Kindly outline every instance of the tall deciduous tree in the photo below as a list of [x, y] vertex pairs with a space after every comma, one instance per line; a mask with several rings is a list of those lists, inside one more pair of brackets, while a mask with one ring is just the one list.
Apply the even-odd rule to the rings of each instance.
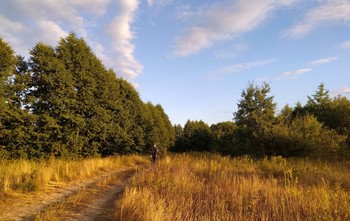
[[213, 147], [215, 151], [220, 152], [224, 154], [234, 154], [236, 151], [236, 136], [237, 126], [232, 122], [221, 122], [211, 126], [211, 130], [213, 135], [214, 141]]
[[188, 120], [185, 125], [184, 129], [185, 151], [211, 151], [212, 149], [213, 139], [211, 130], [209, 126], [204, 122], [202, 120], [198, 121], [192, 121]]
[[65, 67], [62, 61], [58, 59], [54, 49], [51, 47], [42, 43], [38, 43], [30, 52], [31, 55], [29, 65], [31, 72], [31, 89], [27, 96], [34, 102], [29, 106], [36, 119], [36, 125], [33, 142], [33, 146], [37, 146], [43, 152], [48, 155], [52, 154], [56, 156], [79, 154], [77, 150], [74, 146], [77, 136], [75, 133], [75, 127], [79, 125], [82, 120], [77, 120], [72, 110], [76, 103], [76, 99], [77, 95], [74, 89], [74, 84], [72, 76]]
[[158, 104], [155, 107], [152, 103], [148, 102], [145, 105], [145, 122], [146, 140], [147, 146], [149, 149], [152, 145], [157, 144], [158, 148], [163, 152], [165, 152], [171, 147], [175, 145], [175, 131], [167, 115], [166, 115], [162, 106]]
[[14, 56], [14, 52], [10, 46], [0, 38], [0, 113], [0, 158], [7, 157], [28, 157], [28, 151], [30, 148], [27, 141], [29, 141], [31, 121], [30, 116], [26, 111], [22, 109], [23, 97], [21, 92], [25, 90], [25, 84], [23, 81], [26, 70], [22, 62], [22, 58]]

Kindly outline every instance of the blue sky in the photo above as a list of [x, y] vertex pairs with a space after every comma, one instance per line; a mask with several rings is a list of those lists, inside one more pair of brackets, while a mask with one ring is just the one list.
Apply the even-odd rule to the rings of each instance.
[[269, 83], [272, 89], [271, 93], [280, 110], [286, 103], [294, 106], [298, 101], [305, 103], [308, 95], [312, 95], [322, 81], [332, 96], [339, 94], [350, 98], [350, 0], [199, 0], [27, 0], [1, 0], [0, 5], [0, 36], [12, 46], [18, 54], [28, 56], [28, 50], [40, 41], [55, 46], [58, 40], [72, 31], [83, 37], [106, 66], [115, 70], [117, 74], [129, 80], [138, 90], [143, 100], [161, 104], [165, 110], [173, 124], [184, 124], [188, 120], [202, 120], [210, 124], [232, 120], [242, 89], [246, 88], [250, 80], [259, 85], [264, 81]]

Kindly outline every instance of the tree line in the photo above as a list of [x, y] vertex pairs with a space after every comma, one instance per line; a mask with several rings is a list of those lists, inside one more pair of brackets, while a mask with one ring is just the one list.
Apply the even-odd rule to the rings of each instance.
[[293, 107], [286, 105], [278, 114], [276, 111], [276, 104], [273, 100], [274, 97], [270, 95], [270, 85], [265, 83], [259, 87], [253, 83], [249, 83], [248, 87], [242, 91], [240, 100], [237, 105], [237, 111], [233, 113], [233, 121], [227, 122], [221, 122], [210, 126], [202, 121], [194, 121], [188, 120], [184, 127], [175, 124], [176, 142], [172, 150], [177, 152], [194, 151], [213, 151], [236, 156], [239, 155], [250, 155], [255, 157], [270, 156], [299, 157], [313, 157], [322, 158], [332, 156], [350, 158], [350, 101], [345, 97], [340, 95], [330, 99], [329, 91], [325, 89], [325, 85], [321, 83], [313, 95], [308, 97], [307, 104], [303, 105], [299, 102]]
[[52, 47], [43, 43], [38, 43], [30, 50], [28, 59], [16, 54], [8, 44], [0, 38], [0, 159], [14, 158], [77, 157], [83, 157], [104, 156], [116, 154], [139, 153], [144, 152], [156, 142], [161, 151], [165, 151], [175, 143], [175, 130], [161, 105], [143, 102], [134, 87], [127, 81], [117, 76], [113, 70], [106, 68], [83, 39], [72, 33], [59, 41], [56, 47]]
[[214, 124], [210, 126], [203, 121], [188, 121], [184, 126], [172, 124], [160, 104], [155, 105], [149, 102], [143, 102], [134, 87], [127, 81], [120, 77], [111, 69], [106, 69], [84, 40], [72, 33], [59, 41], [55, 48], [39, 42], [30, 50], [28, 59], [16, 54], [10, 46], [0, 38], [0, 159], [22, 158], [73, 157], [87, 157], [146, 152], [155, 142], [162, 153], [168, 150], [177, 152], [196, 151], [209, 151], [236, 156], [247, 154], [256, 157], [278, 155], [288, 157], [297, 157], [310, 156], [317, 157], [340, 156], [350, 158], [350, 101], [343, 96], [331, 98], [323, 83], [319, 85], [314, 94], [309, 96], [306, 104], [297, 103], [294, 107], [286, 106], [277, 113], [276, 104], [270, 94], [270, 85], [265, 83], [260, 86], [251, 83], [243, 90], [232, 121]]

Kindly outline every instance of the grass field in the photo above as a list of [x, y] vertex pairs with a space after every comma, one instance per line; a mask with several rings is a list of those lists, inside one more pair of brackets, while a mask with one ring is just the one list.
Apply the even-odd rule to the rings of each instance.
[[64, 160], [56, 159], [32, 161], [26, 160], [22, 160], [0, 161], [0, 199], [12, 194], [19, 192], [23, 193], [28, 192], [36, 191], [44, 188], [51, 182], [67, 183], [92, 177], [97, 175], [97, 174], [125, 166], [130, 166], [147, 161], [144, 157], [133, 155], [135, 156], [124, 156], [78, 160]]
[[247, 158], [232, 158], [209, 154], [204, 155], [198, 154], [169, 155], [149, 169], [143, 171], [134, 177], [132, 184], [126, 189], [123, 198], [117, 203], [119, 207], [115, 215], [120, 220], [143, 220], [147, 221], [180, 220], [292, 220], [350, 220], [350, 162], [328, 163], [303, 159], [286, 159], [275, 157], [270, 159], [254, 160]]

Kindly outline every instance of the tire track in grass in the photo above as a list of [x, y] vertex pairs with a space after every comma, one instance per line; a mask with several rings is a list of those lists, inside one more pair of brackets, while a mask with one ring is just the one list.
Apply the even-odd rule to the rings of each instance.
[[[110, 204], [115, 204], [109, 202], [118, 196], [122, 191], [136, 171], [134, 167], [126, 167], [115, 170], [76, 184], [66, 185], [61, 186], [57, 185], [51, 186], [46, 192], [39, 192], [22, 196], [20, 201], [12, 201], [11, 198], [4, 208], [0, 208], [0, 221], [35, 220], [50, 220], [54, 219], [59, 220], [109, 220], [107, 219], [99, 219], [99, 217], [103, 217], [107, 218], [105, 211], [112, 209]], [[70, 198], [75, 200], [75, 206], [72, 207], [72, 203], [67, 202]], [[45, 214], [50, 214], [51, 218], [45, 218]]]

